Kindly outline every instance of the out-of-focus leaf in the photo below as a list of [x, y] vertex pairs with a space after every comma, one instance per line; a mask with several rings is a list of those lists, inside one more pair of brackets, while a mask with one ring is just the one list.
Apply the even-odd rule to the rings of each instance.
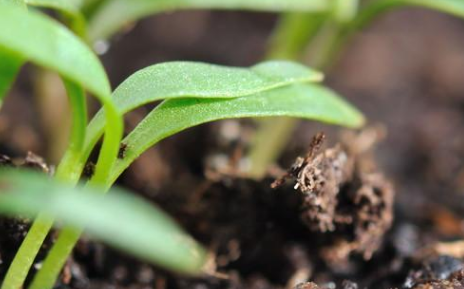
[[22, 58], [7, 50], [0, 48], [0, 107], [1, 107], [3, 100], [14, 81], [23, 63]]
[[134, 21], [152, 14], [181, 9], [222, 9], [245, 10], [263, 11], [280, 12], [303, 12], [322, 11], [330, 7], [330, 0], [112, 0], [104, 3], [90, 21], [89, 28], [89, 35], [90, 39], [95, 40], [104, 39], [110, 36], [128, 23]]
[[86, 36], [86, 22], [82, 14], [80, 13], [78, 4], [70, 0], [25, 0], [25, 3], [29, 5], [34, 6], [53, 9], [60, 12], [70, 20], [70, 25], [73, 31], [75, 31], [79, 36], [84, 37]]
[[358, 29], [366, 25], [371, 22], [374, 18], [380, 14], [396, 8], [400, 8], [406, 6], [417, 6], [436, 10], [453, 15], [459, 17], [464, 18], [464, 1], [460, 0], [379, 0], [375, 1], [372, 1], [360, 11], [359, 15], [355, 19], [352, 25], [353, 29]]
[[140, 258], [162, 266], [175, 271], [193, 274], [200, 272], [205, 260], [204, 250], [191, 238], [182, 231], [176, 223], [158, 208], [135, 196], [114, 187], [106, 197], [87, 188], [75, 188], [60, 184], [44, 175], [25, 171], [18, 171], [2, 170], [0, 176], [0, 212], [15, 216], [19, 215], [33, 217], [40, 212], [44, 212], [69, 226], [83, 227], [88, 234], [113, 246], [119, 248]]
[[[19, 57], [55, 71], [68, 80], [85, 88], [96, 96], [104, 105], [107, 122], [105, 139], [96, 172], [96, 179], [106, 179], [106, 173], [105, 168], [111, 167], [119, 148], [119, 142], [122, 132], [122, 119], [110, 96], [110, 87], [104, 70], [100, 62], [93, 52], [80, 40], [66, 28], [48, 17], [39, 13], [31, 12], [0, 2], [0, 48], [10, 51]], [[76, 162], [75, 180], [80, 173], [79, 168], [85, 166]], [[64, 158], [72, 157], [68, 155]]]
[[[299, 64], [285, 61], [268, 61], [246, 68], [228, 67], [203, 63], [187, 62], [171, 62], [154, 65], [136, 72], [120, 85], [113, 94], [113, 99], [119, 110], [123, 114], [145, 104], [163, 99], [182, 98], [231, 98], [249, 95], [295, 83], [310, 82], [320, 82], [324, 76], [318, 72]], [[105, 122], [102, 111], [91, 122], [87, 132], [86, 155], [88, 155], [101, 135]]]
[[165, 101], [148, 115], [123, 141], [127, 148], [123, 159], [117, 161], [110, 177], [110, 182], [114, 181], [135, 159], [147, 149], [163, 139], [188, 128], [204, 123], [229, 118], [282, 116], [297, 117], [350, 127], [360, 127], [364, 121], [363, 116], [354, 108], [332, 91], [319, 85], [311, 84], [295, 84], [245, 97], [229, 99], [177, 99]]

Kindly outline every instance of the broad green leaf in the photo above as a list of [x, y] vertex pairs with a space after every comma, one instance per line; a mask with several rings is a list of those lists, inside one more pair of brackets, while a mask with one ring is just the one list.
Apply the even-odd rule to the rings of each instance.
[[[320, 82], [324, 76], [318, 72], [296, 63], [284, 61], [269, 61], [255, 65], [248, 69], [191, 62], [173, 62], [154, 65], [138, 71], [121, 84], [113, 93], [114, 102], [122, 114], [148, 103], [164, 99], [179, 98], [231, 98], [249, 95], [294, 83], [309, 82]], [[86, 144], [86, 155], [88, 155], [100, 136], [105, 125], [104, 114], [100, 111], [89, 125]]]
[[357, 110], [340, 98], [332, 91], [319, 85], [309, 84], [295, 84], [245, 97], [229, 99], [177, 99], [165, 101], [151, 112], [122, 142], [127, 145], [125, 157], [117, 161], [111, 173], [110, 183], [114, 181], [131, 163], [147, 149], [163, 139], [183, 130], [203, 123], [230, 118], [257, 117], [282, 116], [305, 118], [350, 127], [360, 127], [364, 121], [363, 117]]
[[183, 232], [176, 223], [158, 208], [139, 198], [120, 189], [113, 188], [111, 193], [104, 196], [88, 188], [75, 188], [58, 183], [43, 175], [26, 171], [13, 171], [7, 170], [0, 173], [0, 212], [15, 216], [19, 215], [33, 217], [40, 212], [45, 212], [68, 226], [83, 227], [88, 234], [113, 246], [121, 249], [140, 258], [162, 266], [171, 270], [192, 274], [199, 273], [205, 261], [205, 252], [194, 240]]
[[217, 9], [246, 10], [280, 12], [289, 11], [300, 12], [323, 11], [329, 7], [331, 1], [327, 0], [112, 0], [105, 3], [90, 21], [89, 26], [89, 37], [93, 40], [106, 39], [116, 32], [122, 27], [128, 23], [150, 15], [152, 14], [181, 9]]
[[[119, 148], [119, 142], [122, 131], [122, 121], [118, 111], [112, 102], [110, 95], [110, 87], [104, 70], [99, 60], [89, 48], [67, 29], [55, 21], [42, 14], [34, 12], [28, 12], [10, 5], [0, 3], [0, 47], [10, 51], [22, 58], [57, 72], [65, 78], [85, 88], [92, 93], [103, 103], [107, 120], [106, 135], [96, 172], [96, 180], [107, 178], [105, 168], [110, 167], [114, 160]], [[73, 178], [77, 178], [80, 173], [78, 168], [84, 164], [76, 164], [76, 169]], [[65, 156], [65, 161], [69, 160], [72, 156]]]
[[377, 1], [372, 1], [360, 11], [359, 15], [355, 19], [352, 25], [351, 25], [354, 29], [358, 29], [365, 26], [377, 16], [381, 13], [383, 13], [393, 9], [402, 7], [407, 6], [417, 6], [436, 10], [453, 15], [459, 17], [464, 18], [464, 1], [460, 0], [379, 0]]
[[69, 0], [25, 0], [25, 3], [29, 5], [34, 6], [53, 9], [59, 11], [65, 16], [70, 19], [71, 24], [70, 25], [73, 31], [75, 31], [79, 36], [85, 37], [86, 31], [86, 25], [85, 20], [83, 16], [80, 12], [78, 7], [78, 3], [74, 3], [73, 1]]

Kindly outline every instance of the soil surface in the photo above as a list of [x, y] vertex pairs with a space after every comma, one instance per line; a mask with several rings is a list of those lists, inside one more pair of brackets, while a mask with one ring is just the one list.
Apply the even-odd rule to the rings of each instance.
[[[464, 23], [454, 18], [426, 10], [406, 9], [381, 18], [368, 29], [356, 36], [328, 75], [327, 83], [359, 107], [374, 125], [360, 132], [346, 132], [327, 126], [305, 122], [300, 125], [278, 164], [270, 169], [268, 177], [259, 182], [242, 178], [235, 173], [247, 148], [253, 125], [249, 120], [225, 121], [194, 128], [166, 140], [140, 158], [119, 180], [119, 184], [139, 193], [149, 201], [160, 205], [210, 251], [210, 264], [201, 277], [178, 276], [130, 258], [99, 243], [82, 238], [63, 272], [57, 288], [78, 289], [259, 289], [464, 288], [464, 157], [464, 139], [460, 132], [464, 127]], [[267, 40], [276, 16], [269, 14], [197, 11], [168, 14], [144, 20], [131, 31], [115, 40], [103, 59], [114, 86], [136, 70], [157, 62], [172, 60], [195, 60], [232, 65], [251, 65], [262, 58]], [[35, 70], [28, 66], [22, 73], [0, 115], [0, 165], [30, 166], [48, 173], [53, 172], [52, 157], [47, 154], [52, 141], [39, 123], [40, 115], [31, 96]], [[0, 280], [28, 228], [28, 219], [0, 219]], [[133, 127], [150, 108], [142, 108], [127, 117], [127, 128]], [[36, 269], [53, 240], [52, 233], [36, 262]], [[31, 154], [27, 155], [28, 150], [45, 157], [46, 162]]]

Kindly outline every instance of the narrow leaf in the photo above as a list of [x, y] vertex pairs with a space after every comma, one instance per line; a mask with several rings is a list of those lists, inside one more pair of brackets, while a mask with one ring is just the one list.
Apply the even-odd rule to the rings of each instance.
[[[285, 61], [268, 61], [253, 66], [249, 69], [191, 62], [171, 62], [154, 65], [136, 72], [120, 85], [113, 94], [113, 99], [120, 112], [124, 114], [136, 108], [148, 103], [164, 99], [181, 98], [231, 98], [249, 95], [295, 83], [308, 82], [320, 82], [324, 76], [318, 72], [299, 64]], [[90, 123], [87, 134], [86, 149], [86, 155], [88, 155], [100, 136], [105, 124], [103, 113], [99, 112]]]
[[[110, 87], [104, 70], [99, 60], [90, 49], [66, 28], [48, 17], [39, 13], [26, 11], [7, 4], [0, 4], [0, 47], [13, 52], [20, 57], [55, 71], [67, 79], [85, 88], [92, 93], [103, 103], [106, 113], [107, 122], [105, 139], [96, 172], [96, 179], [106, 179], [105, 167], [110, 167], [114, 160], [118, 150], [120, 137], [122, 133], [122, 120], [110, 97]], [[80, 175], [80, 169], [85, 164], [76, 162], [75, 176]], [[65, 160], [71, 157], [65, 156]]]
[[111, 173], [109, 182], [112, 182], [139, 156], [147, 149], [163, 139], [183, 130], [203, 123], [230, 118], [284, 116], [304, 118], [350, 127], [360, 127], [364, 121], [363, 117], [357, 110], [340, 98], [332, 91], [319, 85], [303, 84], [296, 84], [277, 89], [259, 93], [255, 95], [231, 99], [177, 99], [165, 101], [148, 115], [123, 141], [127, 148], [124, 158], [117, 161]]
[[181, 9], [220, 9], [266, 11], [279, 12], [288, 11], [299, 12], [322, 11], [329, 7], [331, 1], [325, 0], [112, 0], [105, 3], [90, 21], [89, 28], [89, 35], [92, 40], [106, 39], [129, 22], [134, 21], [152, 14]]
[[91, 50], [68, 30], [63, 26], [44, 15], [34, 12], [28, 12], [6, 4], [1, 4], [0, 15], [0, 47], [3, 47], [19, 55], [40, 65], [58, 72], [62, 75], [84, 86], [97, 96], [104, 98], [109, 98], [110, 88], [105, 72], [98, 59]]
[[182, 231], [176, 223], [158, 208], [135, 196], [120, 189], [113, 188], [111, 193], [106, 196], [100, 194], [87, 188], [75, 188], [59, 184], [43, 175], [25, 171], [3, 171], [0, 175], [0, 212], [15, 216], [19, 215], [33, 217], [40, 212], [44, 212], [54, 217], [65, 224], [76, 227], [83, 227], [88, 234], [111, 245], [143, 259], [175, 271], [193, 274], [200, 272], [205, 260], [205, 254], [202, 248], [191, 238]]

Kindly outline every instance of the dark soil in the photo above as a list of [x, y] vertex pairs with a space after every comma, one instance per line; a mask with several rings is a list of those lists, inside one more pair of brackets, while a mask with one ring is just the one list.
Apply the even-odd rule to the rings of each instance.
[[[358, 133], [337, 131], [331, 127], [304, 123], [298, 129], [277, 167], [271, 169], [269, 177], [259, 182], [240, 178], [235, 172], [246, 150], [251, 129], [250, 121], [227, 121], [198, 127], [166, 140], [139, 159], [118, 182], [161, 206], [211, 252], [210, 263], [203, 276], [194, 277], [178, 276], [135, 260], [98, 243], [82, 238], [63, 272], [58, 288], [87, 289], [224, 289], [404, 288], [464, 288], [464, 197], [464, 139], [460, 133], [464, 128], [464, 44], [463, 23], [451, 17], [420, 10], [404, 10], [382, 18], [369, 29], [357, 36], [329, 75], [327, 82], [360, 107], [371, 121], [382, 124]], [[103, 59], [115, 86], [135, 70], [156, 62], [183, 59], [237, 65], [249, 65], [260, 60], [265, 50], [266, 41], [275, 19], [273, 15], [261, 14], [199, 11], [163, 15], [143, 21], [131, 32], [115, 42]], [[42, 161], [21, 160], [28, 150], [46, 156], [50, 142], [37, 121], [38, 117], [30, 98], [33, 73], [30, 68], [24, 71], [0, 115], [0, 153], [14, 158], [0, 157], [0, 165], [26, 165], [50, 172]], [[28, 220], [1, 219], [0, 224], [0, 277], [4, 273], [28, 227]], [[127, 117], [127, 126], [131, 127], [138, 122], [147, 109], [140, 109]], [[93, 166], [89, 163], [85, 174], [91, 175]], [[325, 131], [325, 140], [317, 131]], [[124, 145], [119, 156], [124, 157]]]

